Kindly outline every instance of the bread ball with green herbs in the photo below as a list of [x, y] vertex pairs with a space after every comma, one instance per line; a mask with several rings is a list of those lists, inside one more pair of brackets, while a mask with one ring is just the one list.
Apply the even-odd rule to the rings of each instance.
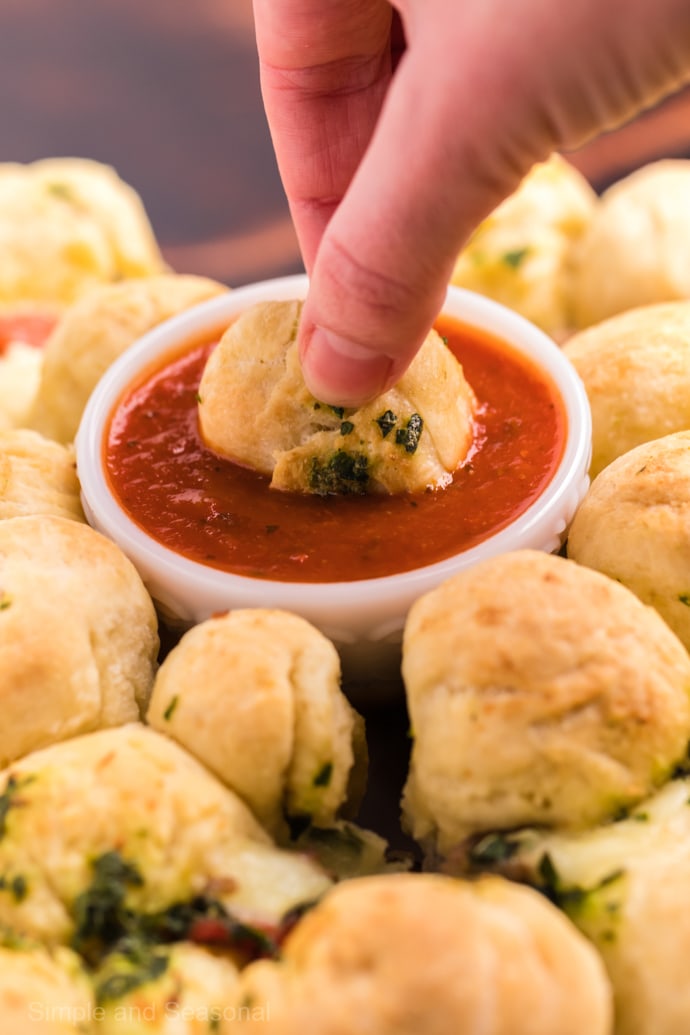
[[247, 802], [259, 820], [276, 835], [286, 834], [286, 818], [323, 825], [331, 823], [352, 794], [360, 798], [366, 778], [366, 749], [361, 718], [355, 712], [340, 689], [340, 661], [334, 645], [307, 620], [285, 611], [265, 609], [238, 609], [200, 623], [188, 631], [163, 662], [157, 674], [146, 721], [184, 746]]
[[413, 739], [410, 767], [403, 800], [404, 820], [414, 837], [444, 854], [471, 835], [532, 824], [555, 828], [583, 828], [602, 822], [645, 797], [668, 777], [685, 755], [690, 734], [690, 655], [659, 615], [616, 581], [566, 558], [523, 549], [482, 561], [421, 597], [410, 609], [404, 633], [402, 665]]
[[199, 423], [205, 443], [221, 455], [270, 476], [272, 488], [321, 495], [405, 492], [446, 485], [467, 455], [473, 440], [474, 394], [465, 379], [461, 365], [435, 330], [430, 333], [409, 369], [393, 388], [359, 408], [340, 408], [321, 403], [310, 394], [302, 378], [296, 335], [302, 304], [297, 301], [260, 303], [250, 308], [229, 327], [207, 361], [199, 387]]
[[569, 531], [567, 546], [568, 556], [579, 563], [601, 572], [621, 583], [658, 612], [690, 651], [690, 431], [681, 431], [638, 446], [616, 459], [595, 478], [577, 512]]
[[[438, 875], [414, 873], [362, 878], [337, 885], [301, 920], [286, 941], [280, 960], [253, 963], [241, 973], [234, 1002], [239, 1033], [255, 1030], [260, 1010], [270, 1010], [270, 1029], [276, 1035], [297, 1035], [305, 1031], [318, 1031], [322, 1035], [350, 1035], [355, 1017], [357, 1030], [386, 1035], [446, 1035], [450, 1032], [480, 1035], [612, 1035], [612, 1008], [610, 987], [598, 955], [570, 922], [540, 894], [494, 877], [469, 883]], [[257, 1013], [239, 1011], [240, 1003], [249, 1003]]]

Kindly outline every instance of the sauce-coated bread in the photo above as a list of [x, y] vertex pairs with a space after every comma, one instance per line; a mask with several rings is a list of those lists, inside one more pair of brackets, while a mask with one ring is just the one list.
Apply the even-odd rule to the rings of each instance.
[[611, 461], [641, 443], [690, 427], [690, 301], [644, 306], [615, 316], [572, 337], [564, 347], [565, 354], [574, 365], [584, 384], [592, 412], [593, 449], [590, 473], [594, 477]]
[[235, 610], [189, 629], [158, 670], [146, 721], [184, 746], [247, 802], [261, 822], [276, 835], [284, 831], [286, 816], [310, 818], [317, 824], [330, 824], [347, 799], [355, 764], [366, 767], [366, 759], [354, 757], [361, 724], [340, 688], [340, 661], [334, 645], [305, 619], [280, 610]]
[[636, 306], [669, 300], [690, 298], [690, 160], [667, 159], [647, 164], [615, 183], [604, 192], [586, 231], [573, 251], [573, 301], [576, 326], [586, 327]]
[[636, 447], [614, 461], [595, 478], [571, 525], [567, 548], [569, 557], [581, 564], [600, 571], [628, 587], [644, 602], [657, 610], [686, 646], [690, 650], [690, 430], [663, 437]]
[[531, 824], [577, 828], [603, 821], [658, 786], [685, 755], [690, 732], [690, 656], [655, 610], [645, 606], [625, 587], [571, 560], [526, 549], [484, 561], [429, 592], [411, 607], [404, 634], [403, 670], [414, 742], [403, 807], [407, 824], [416, 838], [436, 842], [442, 853], [472, 833]]
[[223, 285], [208, 278], [170, 273], [139, 279], [132, 279], [94, 289], [67, 310], [46, 343], [39, 387], [28, 422], [33, 428], [58, 441], [68, 443], [74, 439], [85, 404], [103, 373], [136, 340], [163, 321], [194, 305], [229, 290]]
[[0, 765], [4, 765], [31, 750], [103, 726], [111, 726], [137, 719], [147, 702], [152, 687], [159, 644], [157, 621], [152, 601], [133, 565], [116, 545], [84, 523], [64, 517], [41, 514], [0, 520], [0, 706], [3, 718], [0, 728]]
[[[469, 883], [428, 873], [359, 878], [336, 886], [298, 925], [286, 943], [281, 962], [252, 964], [241, 974], [238, 999], [270, 1007], [270, 1030], [277, 1035], [295, 1035], [307, 1031], [325, 1035], [349, 1035], [354, 1030], [382, 1035], [573, 1035], [610, 1035], [612, 1015], [610, 988], [600, 959], [571, 923], [536, 892], [494, 877]], [[246, 1033], [256, 1026], [249, 1015], [239, 1030]]]
[[0, 430], [0, 519], [38, 514], [49, 514], [81, 521], [85, 520], [80, 500], [80, 491], [73, 448], [50, 440], [29, 429]]
[[256, 304], [230, 326], [208, 360], [199, 389], [199, 414], [201, 431], [208, 445], [220, 454], [269, 475], [273, 488], [316, 493], [401, 492], [446, 484], [466, 456], [472, 441], [475, 398], [458, 361], [433, 330], [405, 375], [394, 388], [360, 408], [343, 410], [319, 403], [308, 393], [300, 368], [296, 336], [301, 304], [296, 301]]

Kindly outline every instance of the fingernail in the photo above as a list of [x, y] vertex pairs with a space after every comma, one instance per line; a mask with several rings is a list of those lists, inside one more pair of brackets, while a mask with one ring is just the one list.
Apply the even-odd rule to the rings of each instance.
[[394, 361], [389, 357], [317, 327], [302, 341], [300, 351], [303, 373], [307, 386], [316, 399], [333, 405], [357, 406], [382, 393], [393, 384]]

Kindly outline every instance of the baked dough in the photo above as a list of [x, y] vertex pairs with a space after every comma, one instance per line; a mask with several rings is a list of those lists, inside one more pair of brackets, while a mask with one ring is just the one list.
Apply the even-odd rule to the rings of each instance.
[[573, 298], [576, 326], [583, 328], [634, 307], [669, 300], [690, 298], [690, 159], [665, 159], [646, 165], [615, 183], [604, 192], [586, 231], [573, 251]]
[[0, 520], [0, 710], [0, 765], [4, 765], [34, 749], [103, 726], [111, 726], [137, 719], [146, 704], [152, 687], [159, 644], [157, 621], [152, 601], [133, 565], [115, 544], [85, 524], [69, 518], [40, 514]]
[[68, 309], [45, 345], [39, 388], [27, 424], [49, 437], [63, 443], [73, 442], [85, 406], [92, 391], [109, 366], [135, 341], [163, 321], [193, 306], [228, 290], [224, 285], [208, 278], [170, 273], [141, 279], [132, 279], [94, 289], [88, 295]]
[[[208, 620], [190, 629], [166, 658], [158, 672], [146, 718], [149, 724], [178, 741], [246, 801], [259, 820], [278, 837], [286, 834], [285, 816], [311, 820], [318, 825], [331, 824], [349, 796], [355, 764], [366, 769], [366, 757], [355, 758], [362, 723], [340, 689], [340, 661], [334, 645], [305, 619], [281, 610], [237, 610]], [[355, 773], [355, 784], [364, 781]]]
[[[256, 1010], [270, 1008], [270, 1031], [276, 1035], [297, 1035], [305, 1031], [328, 1035], [349, 1035], [354, 1030], [382, 1035], [447, 1035], [451, 1032], [477, 1035], [611, 1035], [612, 1005], [609, 985], [600, 958], [572, 924], [538, 893], [494, 877], [468, 883], [428, 873], [362, 878], [337, 885], [297, 926], [285, 945], [281, 961], [253, 963], [241, 973], [235, 1003], [250, 1002]], [[255, 1030], [257, 1018], [236, 1009], [238, 1033]]]
[[583, 381], [592, 412], [593, 452], [590, 473], [594, 477], [612, 460], [643, 442], [690, 427], [690, 301], [666, 303], [640, 307], [613, 317], [572, 337], [564, 347], [564, 351]]
[[323, 404], [311, 397], [301, 375], [296, 338], [301, 302], [291, 301], [255, 304], [229, 327], [207, 362], [199, 388], [199, 424], [206, 443], [219, 454], [271, 476], [272, 488], [321, 494], [411, 491], [446, 485], [469, 451], [473, 438], [474, 396], [458, 362], [435, 331], [431, 332], [409, 369], [395, 387], [359, 409], [341, 409]]
[[419, 599], [410, 609], [404, 633], [402, 668], [414, 741], [403, 803], [405, 822], [417, 839], [434, 844], [443, 853], [471, 834], [528, 825], [571, 828], [591, 826], [646, 796], [667, 777], [685, 754], [690, 732], [690, 656], [656, 611], [643, 605], [630, 590], [599, 573], [558, 556], [525, 549], [486, 560], [457, 575]]
[[0, 431], [0, 519], [38, 514], [48, 514], [85, 521], [80, 499], [80, 488], [73, 449], [54, 442], [28, 429]]
[[306, 856], [277, 849], [243, 802], [173, 741], [140, 724], [132, 724], [81, 736], [28, 755], [0, 775], [0, 799], [3, 803], [3, 836], [0, 840], [0, 870], [9, 886], [19, 877], [23, 882], [23, 895], [0, 894], [0, 922], [48, 944], [70, 944], [96, 960], [118, 933], [116, 924], [94, 928], [100, 914], [91, 917], [84, 897], [99, 878], [123, 892], [123, 903], [132, 913], [132, 929], [137, 929], [137, 916], [156, 914], [200, 897], [214, 900], [240, 921], [272, 928], [295, 906], [315, 901], [332, 883], [323, 871]]
[[518, 312], [558, 339], [565, 337], [572, 326], [570, 257], [573, 249], [588, 227], [597, 208], [597, 196], [585, 177], [561, 155], [553, 154], [547, 161], [536, 164], [513, 193], [482, 222], [458, 256], [451, 278], [452, 283], [490, 297]]
[[91, 983], [79, 957], [64, 946], [47, 949], [6, 933], [4, 937], [0, 936], [0, 1029], [4, 1035], [81, 1035], [92, 1031], [91, 1020], [94, 1016], [95, 1004]]
[[[219, 1035], [231, 1035], [233, 1029], [233, 1011], [228, 1008], [237, 987], [238, 969], [228, 957], [188, 942], [181, 942], [168, 946], [157, 946], [142, 961], [125, 953], [113, 953], [94, 976], [96, 995], [102, 1009], [96, 1035]], [[150, 980], [144, 980], [147, 967], [157, 976]]]
[[567, 547], [568, 554], [573, 560], [603, 573], [628, 587], [645, 603], [656, 609], [690, 651], [690, 431], [672, 434], [636, 447], [610, 464], [593, 482], [571, 525]]
[[626, 819], [580, 834], [545, 834], [527, 830], [509, 838], [510, 867], [519, 868], [523, 879], [531, 880], [560, 905], [596, 948], [606, 966], [616, 1002], [615, 1035], [668, 1035], [690, 1031], [690, 990], [686, 978], [690, 941], [688, 873], [690, 869], [690, 782], [685, 778], [671, 781], [662, 790], [639, 805]]
[[72, 158], [50, 158], [27, 164], [0, 163], [0, 302], [33, 301], [65, 307], [98, 284], [163, 272], [166, 268], [140, 196], [111, 167], [91, 160]]

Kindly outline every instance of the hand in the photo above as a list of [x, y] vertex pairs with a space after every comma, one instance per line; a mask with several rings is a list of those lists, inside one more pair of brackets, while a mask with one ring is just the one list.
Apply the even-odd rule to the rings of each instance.
[[499, 0], [253, 0], [264, 100], [277, 158], [310, 283], [299, 332], [304, 375], [311, 392], [324, 402], [357, 406], [397, 381], [413, 358], [440, 309], [457, 254], [476, 225], [515, 187], [533, 164], [556, 150], [577, 147], [595, 133], [613, 127], [690, 79], [690, 3], [681, 0], [573, 0], [568, 4], [530, 0], [511, 5]]

